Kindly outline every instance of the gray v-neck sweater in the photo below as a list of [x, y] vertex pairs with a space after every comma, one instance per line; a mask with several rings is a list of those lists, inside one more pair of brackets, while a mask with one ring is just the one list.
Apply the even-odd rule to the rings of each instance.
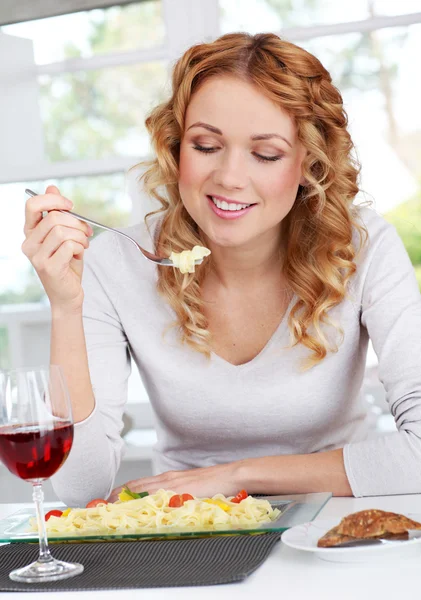
[[[343, 447], [346, 471], [354, 496], [421, 493], [421, 300], [413, 269], [403, 245], [394, 228], [370, 208], [360, 208], [360, 215], [369, 232], [369, 243], [358, 257], [349, 297], [331, 311], [330, 316], [343, 327], [344, 340], [337, 353], [328, 355], [320, 364], [305, 373], [300, 370], [302, 359], [309, 354], [302, 344], [290, 349], [287, 319], [294, 298], [278, 328], [262, 351], [250, 362], [236, 367], [213, 354], [210, 360], [179, 342], [176, 328], [163, 335], [164, 331], [174, 319], [174, 312], [156, 292], [156, 266], [142, 258], [134, 246], [119, 236], [106, 232], [95, 239], [86, 255], [83, 283], [85, 293], [84, 320], [90, 372], [96, 403], [93, 413], [84, 421], [75, 426], [74, 444], [68, 460], [52, 480], [57, 495], [70, 506], [83, 505], [92, 498], [109, 496], [125, 445], [120, 436], [130, 370], [129, 350], [137, 366], [153, 407], [158, 440], [154, 452], [154, 472], [209, 466], [251, 457], [321, 452]], [[395, 433], [377, 436], [368, 430], [368, 406], [361, 393], [369, 336], [379, 359], [379, 372], [397, 428]], [[152, 250], [151, 238], [143, 224], [125, 230], [143, 246]]]

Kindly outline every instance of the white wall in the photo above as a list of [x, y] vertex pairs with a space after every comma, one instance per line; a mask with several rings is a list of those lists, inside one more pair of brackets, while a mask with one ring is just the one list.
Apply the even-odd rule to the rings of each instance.
[[0, 79], [1, 83], [0, 104], [0, 171], [3, 176], [16, 168], [16, 164], [20, 165], [21, 169], [42, 161], [44, 155], [43, 134], [39, 104], [39, 93], [33, 55], [33, 44], [31, 40], [16, 37], [4, 34], [0, 30]]

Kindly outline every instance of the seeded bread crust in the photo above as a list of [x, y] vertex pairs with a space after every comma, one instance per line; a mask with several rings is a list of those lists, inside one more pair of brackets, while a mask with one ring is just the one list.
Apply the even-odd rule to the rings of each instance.
[[421, 523], [415, 521], [403, 515], [395, 513], [383, 511], [376, 509], [369, 509], [350, 514], [341, 520], [340, 524], [330, 530], [318, 540], [318, 547], [333, 547], [342, 543], [359, 539], [374, 538], [397, 539], [408, 539], [408, 529], [421, 529]]

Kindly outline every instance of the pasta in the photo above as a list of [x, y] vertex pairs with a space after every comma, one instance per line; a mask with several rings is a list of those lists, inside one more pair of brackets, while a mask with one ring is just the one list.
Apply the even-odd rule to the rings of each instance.
[[[51, 516], [46, 524], [47, 533], [81, 533], [85, 534], [94, 533], [151, 533], [168, 531], [234, 529], [255, 527], [263, 523], [275, 520], [280, 514], [279, 509], [273, 509], [268, 501], [249, 496], [236, 505], [220, 493], [209, 499], [194, 499], [186, 501], [183, 505], [177, 508], [169, 508], [168, 503], [174, 492], [160, 489], [157, 493], [139, 499], [100, 505], [93, 508], [78, 508], [68, 509], [61, 517]], [[31, 530], [37, 531], [36, 519], [31, 519]]]
[[211, 253], [209, 249], [201, 246], [194, 246], [192, 250], [186, 250], [179, 253], [172, 252], [169, 258], [173, 263], [173, 265], [179, 269], [181, 273], [193, 273], [195, 269], [195, 260], [200, 260], [207, 256]]

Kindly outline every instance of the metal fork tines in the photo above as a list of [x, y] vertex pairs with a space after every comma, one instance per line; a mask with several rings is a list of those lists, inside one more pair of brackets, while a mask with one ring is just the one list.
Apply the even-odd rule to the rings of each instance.
[[[54, 209], [65, 214], [69, 214], [78, 219], [105, 230], [121, 235], [130, 241], [143, 255], [147, 259], [159, 265], [166, 266], [174, 266], [173, 262], [168, 258], [162, 258], [144, 249], [132, 238], [123, 232], [105, 225], [86, 217], [73, 212], [59, 209]], [[25, 189], [25, 193], [33, 197], [39, 195], [29, 189]], [[203, 259], [195, 260], [195, 265], [201, 264]]]

